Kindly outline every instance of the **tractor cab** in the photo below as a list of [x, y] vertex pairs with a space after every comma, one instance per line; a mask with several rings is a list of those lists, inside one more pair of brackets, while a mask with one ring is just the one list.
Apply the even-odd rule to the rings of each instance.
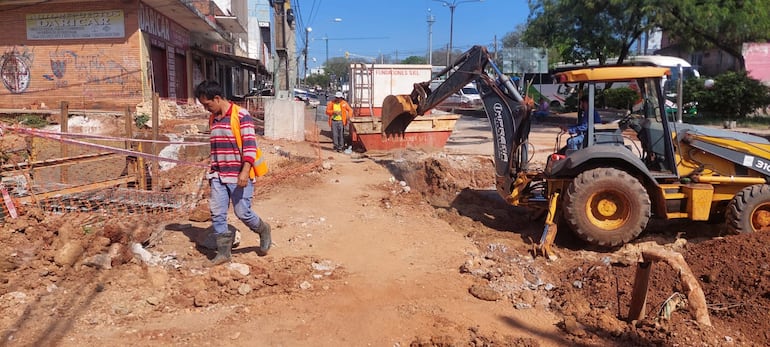
[[[609, 152], [619, 152], [623, 154], [632, 154], [640, 160], [630, 160], [630, 165], [640, 165], [639, 169], [652, 172], [657, 176], [676, 176], [676, 170], [673, 141], [671, 137], [664, 134], [672, 134], [665, 116], [665, 98], [660, 87], [662, 78], [671, 72], [667, 68], [640, 66], [613, 66], [572, 70], [559, 73], [555, 75], [560, 83], [578, 91], [578, 99], [587, 100], [587, 109], [583, 114], [590, 115], [597, 113], [597, 100], [602, 99], [602, 93], [611, 88], [628, 87], [637, 93], [637, 100], [623, 113], [615, 112], [602, 112], [601, 123], [597, 122], [595, 117], [589, 116], [577, 121], [586, 124], [581, 128], [583, 137], [579, 147], [570, 149], [568, 145], [559, 150], [561, 158], [573, 157], [566, 166], [555, 163], [548, 165], [553, 176], [573, 176], [577, 165], [586, 163], [600, 157], [607, 159], [603, 154]], [[573, 130], [579, 126], [571, 126]]]

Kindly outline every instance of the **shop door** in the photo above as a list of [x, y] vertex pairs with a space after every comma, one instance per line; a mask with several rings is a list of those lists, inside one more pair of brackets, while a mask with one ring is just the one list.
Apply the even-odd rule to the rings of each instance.
[[166, 50], [156, 46], [151, 46], [150, 55], [152, 68], [151, 81], [155, 92], [161, 97], [169, 97], [167, 83], [168, 79], [167, 72]]
[[188, 98], [188, 80], [186, 64], [186, 59], [184, 55], [180, 54], [175, 54], [175, 69], [176, 73], [175, 86], [177, 98], [179, 101], [186, 102]]

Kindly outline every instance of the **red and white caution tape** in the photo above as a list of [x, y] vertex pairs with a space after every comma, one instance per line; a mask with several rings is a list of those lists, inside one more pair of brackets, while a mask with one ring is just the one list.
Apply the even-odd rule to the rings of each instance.
[[[146, 159], [162, 161], [175, 163], [181, 165], [208, 168], [209, 164], [201, 163], [189, 162], [171, 158], [163, 157], [156, 155], [109, 146], [74, 140], [62, 137], [60, 133], [41, 131], [36, 129], [26, 128], [17, 128], [13, 130], [18, 132], [71, 144], [104, 150], [110, 152], [124, 154], [130, 156], [142, 157]], [[131, 139], [113, 138], [117, 140], [134, 141]], [[186, 143], [178, 143], [181, 144], [188, 144]]]

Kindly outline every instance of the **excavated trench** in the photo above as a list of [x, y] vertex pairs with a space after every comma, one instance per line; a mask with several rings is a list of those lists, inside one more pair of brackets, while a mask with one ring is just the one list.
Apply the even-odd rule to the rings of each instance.
[[[639, 239], [615, 252], [587, 252], [584, 243], [576, 240], [572, 233], [562, 231], [556, 244], [561, 257], [546, 270], [538, 260], [524, 256], [542, 232], [542, 219], [532, 220], [528, 210], [508, 205], [495, 191], [493, 165], [487, 156], [455, 156], [442, 153], [422, 156], [407, 156], [383, 163], [399, 180], [403, 180], [435, 208], [439, 217], [445, 220], [456, 230], [472, 238], [479, 246], [490, 269], [479, 267], [472, 261], [462, 269], [482, 283], [481, 287], [494, 289], [494, 299], [506, 298], [516, 307], [542, 306], [567, 318], [582, 329], [563, 327], [570, 335], [567, 341], [592, 345], [671, 345], [687, 341], [693, 344], [722, 345], [721, 341], [736, 341], [740, 344], [765, 345], [770, 339], [766, 331], [766, 314], [759, 311], [766, 309], [768, 300], [768, 260], [770, 254], [763, 245], [770, 235], [766, 233], [748, 234], [721, 237], [713, 226], [702, 223], [666, 222], [653, 220]], [[643, 320], [631, 323], [625, 321], [630, 303], [636, 261], [626, 255], [650, 245], [672, 247], [682, 254], [698, 280], [705, 294], [713, 327], [693, 326], [690, 307], [679, 308], [667, 321], [658, 318], [661, 305], [673, 295], [686, 291], [674, 268], [657, 264], [650, 280], [648, 316]], [[535, 274], [544, 282], [553, 283], [555, 290], [504, 290], [525, 282], [520, 277]], [[469, 288], [470, 292], [479, 299], [485, 299]]]
[[527, 240], [538, 239], [542, 230], [542, 219], [535, 215], [532, 210], [520, 207], [511, 206], [500, 197], [495, 188], [493, 162], [488, 156], [476, 155], [453, 155], [444, 153], [428, 154], [406, 153], [392, 161], [382, 162], [394, 175], [398, 179], [404, 181], [411, 187], [411, 191], [420, 194], [423, 199], [436, 209], [441, 217], [452, 225], [458, 232], [483, 238], [499, 236], [499, 232], [510, 232]]

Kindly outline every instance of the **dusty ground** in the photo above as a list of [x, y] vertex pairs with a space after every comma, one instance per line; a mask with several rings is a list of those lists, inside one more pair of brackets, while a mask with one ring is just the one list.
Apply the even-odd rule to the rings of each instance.
[[[327, 130], [308, 125], [308, 142], [262, 141], [273, 171], [258, 184], [254, 210], [273, 225], [274, 248], [267, 257], [257, 257], [254, 251], [259, 241], [231, 215], [231, 223], [244, 232], [231, 266], [206, 267], [213, 253], [195, 243], [207, 229], [205, 191], [197, 208], [153, 215], [97, 216], [74, 213], [59, 215], [27, 209], [20, 220], [6, 223], [0, 232], [0, 346], [85, 346], [89, 345], [372, 346], [689, 346], [770, 345], [770, 261], [767, 234], [724, 236], [718, 226], [699, 224], [654, 222], [637, 242], [614, 252], [588, 251], [565, 231], [557, 239], [558, 260], [531, 257], [531, 248], [542, 232], [543, 219], [534, 219], [527, 210], [508, 206], [495, 194], [486, 120], [465, 116], [444, 152], [401, 151], [347, 155], [333, 152], [327, 137], [314, 135]], [[676, 293], [686, 293], [676, 273], [664, 264], [653, 265], [646, 320], [626, 322], [639, 249], [661, 246], [682, 253], [706, 294], [712, 327], [698, 325], [687, 306], [674, 311], [668, 320], [657, 318], [662, 303]], [[557, 131], [552, 124], [537, 125], [532, 138], [539, 155], [551, 150]], [[193, 189], [199, 169], [178, 167], [171, 172], [176, 189]], [[145, 245], [144, 261], [130, 251], [132, 242]]]

